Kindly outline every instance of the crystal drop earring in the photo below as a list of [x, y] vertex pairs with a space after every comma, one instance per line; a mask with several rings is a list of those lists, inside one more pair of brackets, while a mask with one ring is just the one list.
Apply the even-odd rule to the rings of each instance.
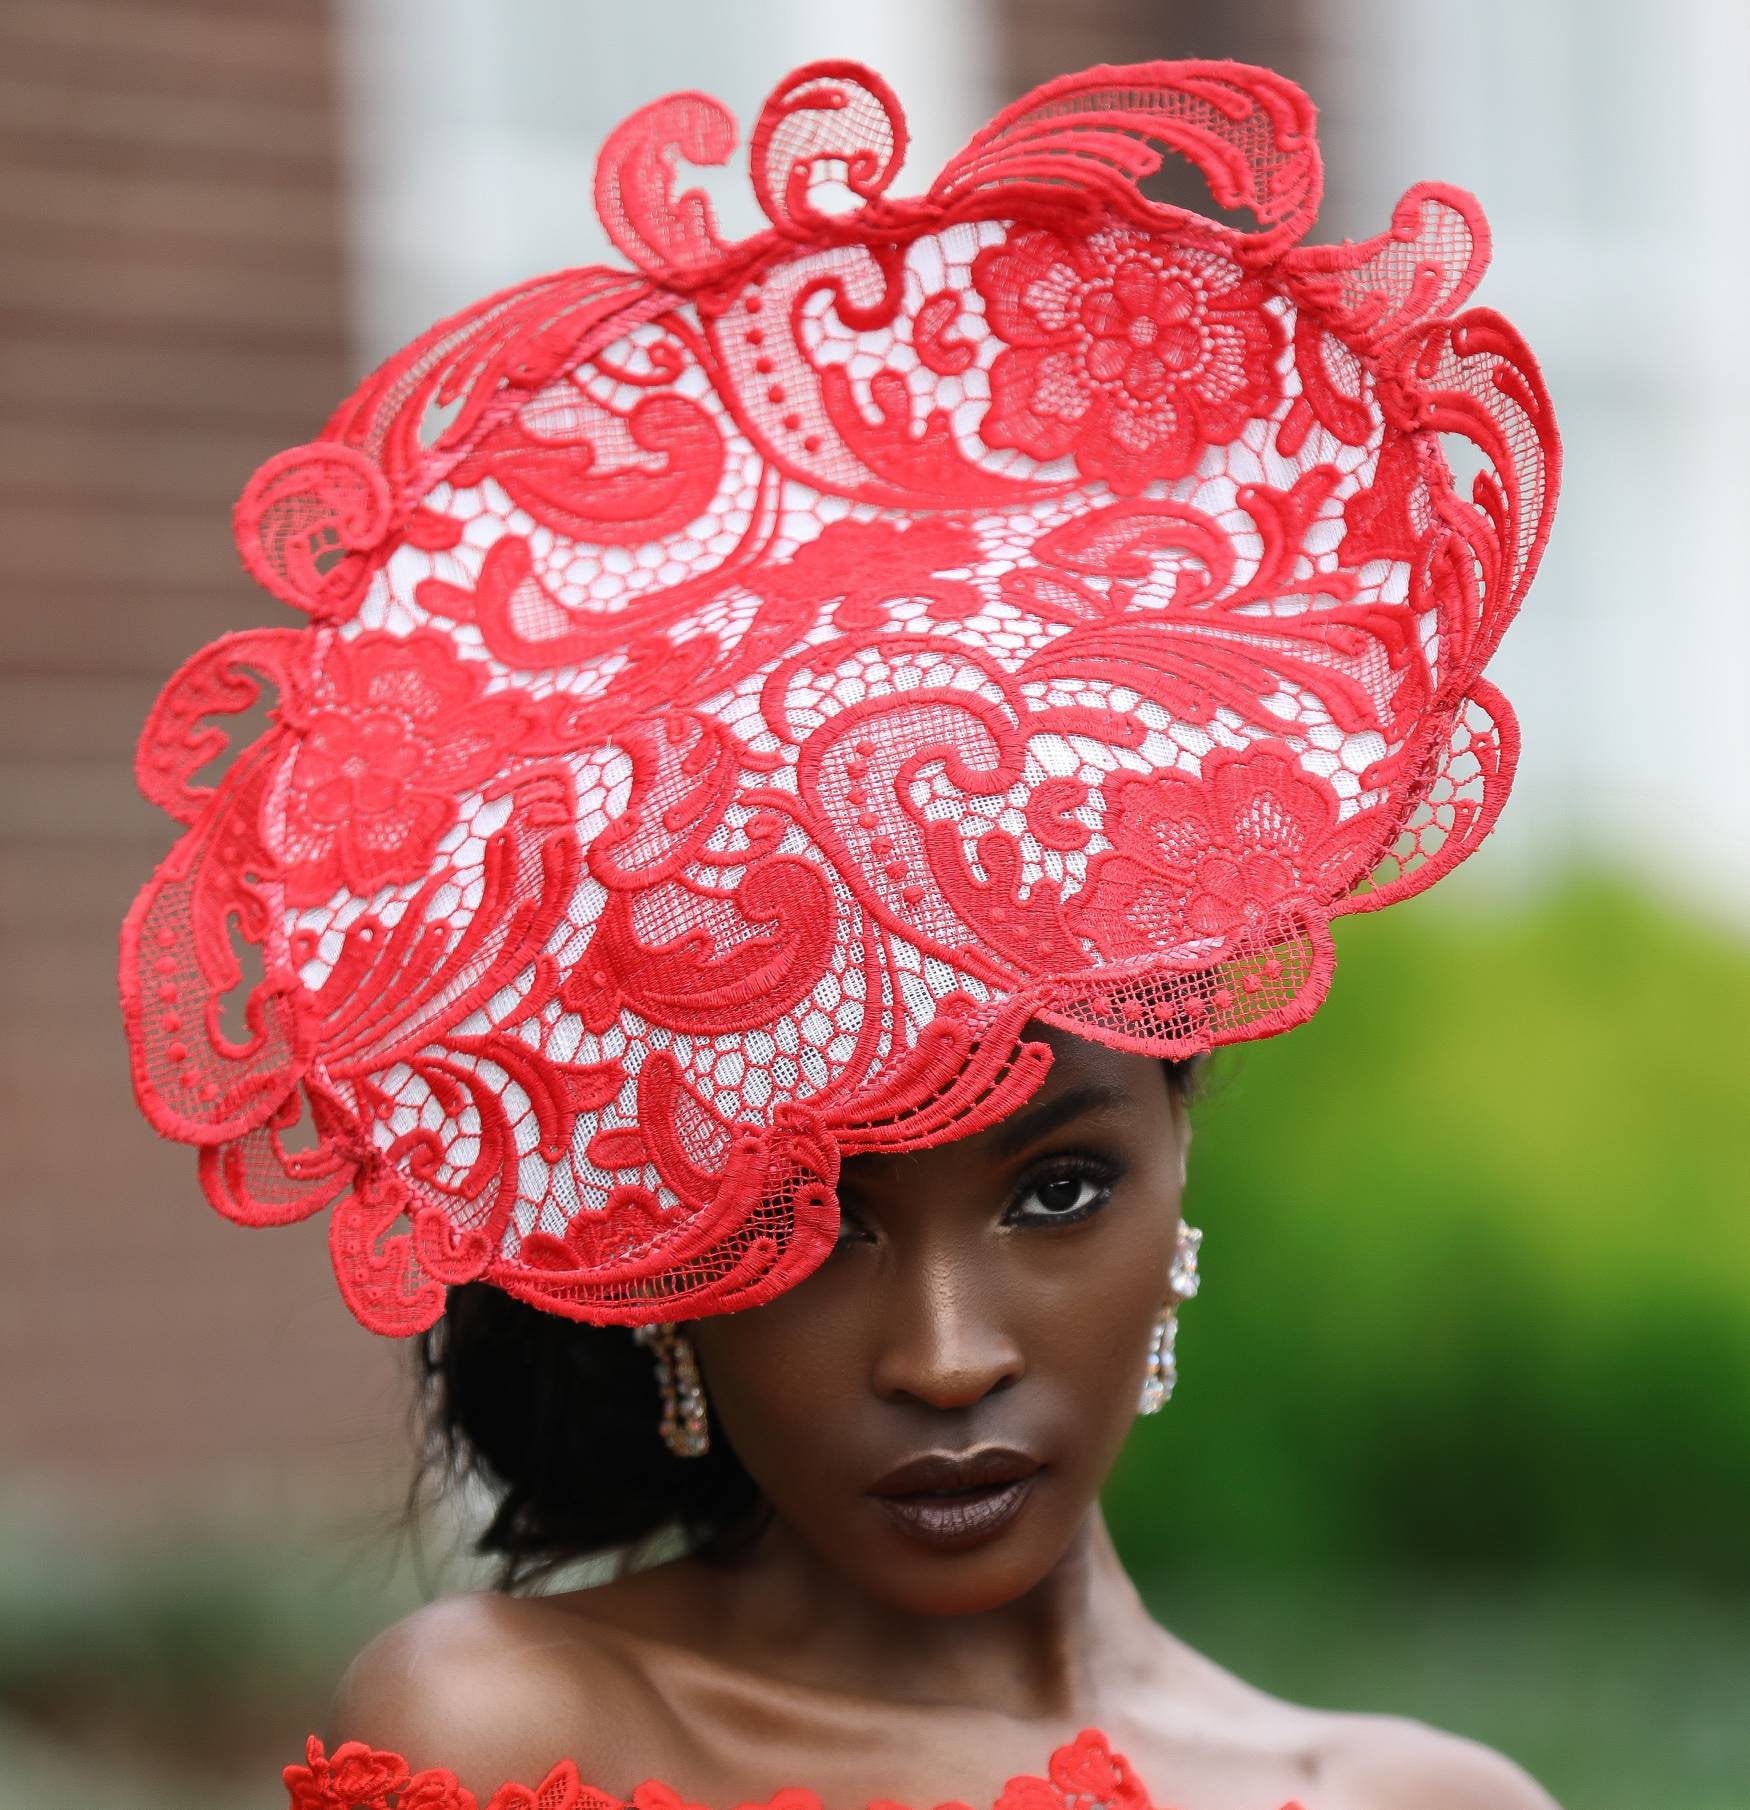
[[686, 1458], [703, 1456], [709, 1449], [709, 1430], [706, 1404], [692, 1343], [673, 1323], [664, 1322], [635, 1327], [633, 1339], [653, 1352], [661, 1406], [660, 1435], [673, 1456]]
[[1177, 1375], [1174, 1349], [1177, 1329], [1177, 1305], [1197, 1295], [1199, 1284], [1197, 1261], [1202, 1235], [1201, 1229], [1181, 1224], [1169, 1273], [1169, 1287], [1173, 1298], [1158, 1314], [1152, 1330], [1145, 1373], [1138, 1404], [1138, 1413], [1145, 1416], [1159, 1412], [1173, 1393]]

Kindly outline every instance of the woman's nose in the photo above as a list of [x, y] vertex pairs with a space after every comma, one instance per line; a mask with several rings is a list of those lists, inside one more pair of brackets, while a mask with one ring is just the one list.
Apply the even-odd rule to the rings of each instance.
[[1019, 1378], [1025, 1368], [1021, 1351], [988, 1300], [980, 1300], [989, 1290], [946, 1269], [939, 1267], [916, 1279], [914, 1286], [892, 1301], [883, 1318], [881, 1340], [872, 1369], [872, 1386], [882, 1400], [914, 1400], [941, 1410], [964, 1409]]

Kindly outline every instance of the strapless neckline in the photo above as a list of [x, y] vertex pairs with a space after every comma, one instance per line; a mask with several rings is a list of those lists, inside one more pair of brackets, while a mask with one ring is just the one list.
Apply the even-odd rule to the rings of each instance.
[[[330, 1756], [319, 1739], [310, 1737], [304, 1763], [285, 1768], [290, 1810], [706, 1810], [659, 1780], [646, 1780], [625, 1800], [589, 1784], [573, 1760], [554, 1766], [538, 1784], [504, 1783], [483, 1803], [442, 1767], [413, 1772], [402, 1756], [355, 1741], [344, 1742]], [[1043, 1774], [1011, 1777], [988, 1810], [1169, 1810], [1169, 1805], [1156, 1805], [1124, 1756], [1113, 1749], [1102, 1731], [1090, 1727], [1051, 1753]], [[780, 1787], [768, 1798], [714, 1810], [824, 1810], [820, 1796], [804, 1785]], [[933, 1806], [903, 1806], [889, 1799], [871, 1798], [866, 1810], [975, 1810], [959, 1800], [945, 1800]], [[1280, 1806], [1260, 1805], [1259, 1810], [1307, 1810], [1292, 1799]], [[1173, 1805], [1170, 1810], [1194, 1810], [1193, 1806]]]

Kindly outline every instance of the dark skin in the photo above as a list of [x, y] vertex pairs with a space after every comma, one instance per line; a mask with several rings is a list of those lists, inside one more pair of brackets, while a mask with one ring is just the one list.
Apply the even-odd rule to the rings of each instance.
[[[768, 1305], [690, 1325], [717, 1437], [727, 1437], [776, 1510], [768, 1527], [733, 1565], [679, 1559], [584, 1590], [529, 1600], [482, 1594], [435, 1603], [372, 1644], [346, 1676], [332, 1732], [454, 1770], [482, 1801], [508, 1778], [535, 1785], [558, 1760], [575, 1758], [587, 1782], [625, 1798], [644, 1778], [663, 1778], [692, 1802], [727, 1808], [803, 1783], [836, 1810], [884, 1797], [921, 1808], [953, 1798], [987, 1807], [1014, 1773], [1042, 1772], [1050, 1750], [1089, 1725], [1103, 1729], [1160, 1801], [1195, 1810], [1501, 1810], [1555, 1810], [1551, 1799], [1511, 1762], [1477, 1744], [1401, 1719], [1305, 1709], [1255, 1691], [1153, 1621], [1116, 1557], [1097, 1496], [1134, 1419], [1152, 1325], [1168, 1294], [1190, 1129], [1159, 1063], [1034, 1026], [1054, 1049], [1052, 1069], [1033, 1098], [997, 1126], [931, 1150], [846, 1163], [841, 1244], [816, 1273]], [[991, 1536], [949, 1552], [908, 1536], [868, 1493], [870, 1484], [915, 1455], [991, 1445], [1015, 1449], [1040, 1465], [1018, 1513]]]

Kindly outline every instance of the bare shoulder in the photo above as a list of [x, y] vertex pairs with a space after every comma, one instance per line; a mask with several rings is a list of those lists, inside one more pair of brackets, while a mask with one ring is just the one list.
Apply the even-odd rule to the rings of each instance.
[[1164, 1777], [1196, 1760], [1218, 1760], [1224, 1780], [1246, 1780], [1245, 1791], [1277, 1792], [1271, 1803], [1289, 1801], [1308, 1810], [1561, 1810], [1554, 1799], [1515, 1762], [1481, 1743], [1403, 1716], [1335, 1711], [1301, 1704], [1259, 1688], [1165, 1632], [1168, 1662], [1157, 1673], [1161, 1687], [1145, 1700], [1135, 1733], [1134, 1759], [1160, 1741]]
[[[1350, 1810], [1545, 1810], [1561, 1810], [1554, 1799], [1518, 1764], [1483, 1744], [1406, 1717], [1359, 1714], [1328, 1714], [1319, 1747], [1321, 1786], [1329, 1792], [1331, 1802]], [[1308, 1810], [1316, 1810], [1320, 1799], [1314, 1798]]]
[[663, 1699], [612, 1632], [554, 1602], [482, 1593], [446, 1598], [422, 1608], [376, 1637], [355, 1659], [341, 1680], [330, 1722], [328, 1748], [352, 1740], [401, 1755], [413, 1769], [446, 1768], [482, 1800], [507, 1782], [537, 1786], [553, 1766], [570, 1758], [595, 1784], [636, 1783], [652, 1753], [662, 1751], [671, 1733]]

